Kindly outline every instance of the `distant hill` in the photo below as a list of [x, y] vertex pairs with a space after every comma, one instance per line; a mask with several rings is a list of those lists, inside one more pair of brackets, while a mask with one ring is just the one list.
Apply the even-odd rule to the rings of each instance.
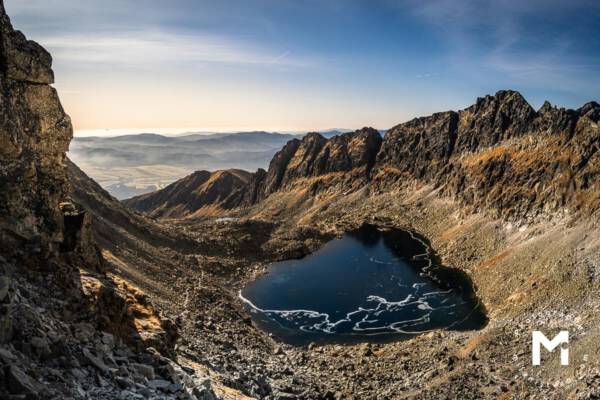
[[166, 136], [150, 133], [109, 137], [75, 137], [71, 143], [69, 157], [84, 171], [99, 183], [115, 197], [122, 199], [150, 192], [161, 188], [197, 170], [241, 169], [251, 171], [267, 167], [272, 156], [287, 142], [303, 135], [283, 134], [258, 131], [251, 132], [203, 134], [205, 133], [190, 133], [179, 136]]

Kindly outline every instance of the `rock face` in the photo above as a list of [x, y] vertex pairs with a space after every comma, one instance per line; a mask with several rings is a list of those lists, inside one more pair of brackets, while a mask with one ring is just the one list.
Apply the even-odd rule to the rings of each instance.
[[[66, 154], [72, 135], [72, 126], [60, 103], [55, 89], [50, 86], [53, 82], [52, 59], [44, 49], [13, 29], [0, 1], [0, 399], [74, 398], [212, 398], [213, 392], [205, 378], [184, 370], [149, 346], [153, 346], [168, 355], [172, 351], [175, 332], [174, 325], [159, 317], [144, 295], [123, 282], [117, 284], [105, 273], [103, 259], [95, 244], [90, 213], [72, 201], [66, 165]], [[167, 387], [154, 389], [147, 379], [148, 372], [140, 371], [139, 365], [156, 373], [156, 378], [167, 382]]]
[[2, 44], [0, 59], [0, 85], [2, 89], [0, 95], [0, 218], [2, 225], [2, 242], [10, 248], [12, 240], [39, 241], [48, 253], [56, 252], [62, 239], [63, 218], [58, 204], [67, 199], [68, 187], [64, 164], [65, 154], [72, 136], [72, 126], [60, 103], [55, 89], [48, 85], [54, 82], [50, 55], [36, 43], [27, 40], [21, 32], [14, 31], [2, 5], [0, 5], [0, 40]]
[[373, 166], [382, 142], [382, 138], [378, 131], [372, 128], [364, 128], [357, 131], [343, 134], [326, 139], [318, 133], [309, 133], [300, 140], [292, 140], [279, 152], [275, 155], [270, 164], [265, 182], [262, 189], [262, 199], [298, 178], [314, 177], [334, 172], [346, 172], [355, 169], [362, 169], [362, 174], [367, 178]]
[[401, 170], [406, 171], [418, 178], [430, 177], [438, 164], [442, 164], [451, 156], [456, 142], [456, 131], [458, 123], [458, 113], [451, 111], [443, 113], [438, 113], [428, 117], [418, 118], [395, 127], [386, 133], [381, 150], [378, 156], [377, 163], [378, 167], [386, 165], [395, 167]]
[[[204, 207], [209, 207], [224, 210], [239, 206], [244, 198], [245, 192], [252, 179], [252, 173], [240, 170], [227, 170], [214, 172], [198, 171], [191, 174], [158, 191], [129, 199], [124, 201], [125, 204], [136, 209], [157, 217], [175, 217], [192, 216]], [[211, 210], [205, 210], [208, 214]]]
[[[66, 287], [74, 287], [74, 269], [62, 263], [59, 256], [64, 239], [64, 217], [59, 204], [68, 201], [68, 183], [64, 166], [65, 153], [72, 135], [72, 129], [69, 117], [64, 113], [55, 90], [49, 84], [53, 82], [50, 55], [37, 44], [28, 40], [18, 31], [14, 30], [0, 0], [0, 271], [0, 345], [11, 342], [16, 337], [26, 334], [22, 329], [29, 317], [19, 309], [19, 278], [28, 270], [53, 271], [53, 275]], [[18, 381], [24, 391], [33, 388], [17, 367], [12, 372], [13, 381]], [[52, 279], [48, 279], [48, 290], [51, 285]]]
[[478, 99], [473, 106], [458, 112], [451, 111], [413, 120], [399, 125], [387, 132], [376, 165], [380, 172], [379, 179], [386, 179], [384, 170], [389, 167], [397, 173], [435, 184], [445, 193], [458, 199], [467, 205], [507, 218], [518, 219], [536, 218], [542, 214], [560, 211], [594, 213], [600, 208], [598, 192], [600, 132], [597, 124], [599, 108], [597, 103], [589, 103], [577, 110], [558, 109], [546, 102], [538, 112], [534, 111], [517, 91], [500, 91], [495, 95]]

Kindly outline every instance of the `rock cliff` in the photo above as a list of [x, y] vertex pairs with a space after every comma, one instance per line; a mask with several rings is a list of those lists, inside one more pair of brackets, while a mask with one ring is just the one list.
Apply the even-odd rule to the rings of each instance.
[[319, 176], [334, 172], [347, 172], [356, 169], [361, 170], [361, 175], [367, 178], [375, 162], [375, 158], [380, 148], [382, 141], [381, 136], [378, 131], [372, 128], [363, 128], [356, 131], [334, 136], [330, 139], [326, 139], [318, 133], [309, 133], [300, 140], [292, 140], [279, 152], [275, 155], [269, 166], [266, 179], [261, 191], [263, 198], [292, 182], [296, 179]]
[[445, 193], [476, 209], [516, 220], [531, 219], [555, 213], [583, 212], [587, 214], [598, 212], [598, 177], [600, 173], [600, 131], [597, 124], [599, 108], [597, 103], [589, 103], [577, 110], [558, 109], [547, 102], [536, 113], [517, 91], [500, 91], [495, 95], [478, 99], [474, 105], [458, 112], [451, 111], [413, 120], [399, 125], [387, 132], [376, 163], [382, 180], [389, 171], [434, 184]]
[[51, 56], [40, 46], [13, 28], [0, 0], [0, 399], [19, 399], [153, 398], [151, 397], [214, 399], [210, 383], [165, 357], [172, 355], [176, 329], [170, 321], [161, 317], [142, 292], [121, 279], [107, 273], [105, 261], [96, 245], [91, 212], [72, 200], [67, 168], [66, 152], [72, 137], [71, 121], [62, 108], [55, 89], [51, 85], [54, 81]]
[[3, 250], [9, 251], [17, 247], [14, 243], [22, 241], [34, 243], [47, 255], [56, 253], [63, 238], [63, 217], [58, 204], [67, 200], [68, 192], [68, 183], [64, 164], [65, 154], [72, 136], [72, 129], [70, 120], [63, 110], [55, 90], [51, 85], [54, 80], [51, 68], [52, 57], [35, 42], [28, 41], [21, 32], [14, 30], [4, 10], [4, 6], [0, 4], [0, 105], [0, 218]]

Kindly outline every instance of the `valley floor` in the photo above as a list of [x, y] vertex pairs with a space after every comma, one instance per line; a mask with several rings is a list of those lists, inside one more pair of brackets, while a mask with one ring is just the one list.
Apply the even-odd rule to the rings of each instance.
[[[94, 187], [75, 193], [76, 200], [96, 212], [97, 237], [114, 274], [144, 290], [163, 313], [176, 319], [181, 335], [176, 349], [181, 362], [204, 368], [212, 375], [220, 394], [229, 398], [308, 399], [401, 399], [562, 398], [584, 399], [600, 397], [600, 229], [595, 222], [571, 216], [519, 225], [477, 213], [439, 195], [428, 186], [404, 185], [402, 190], [378, 187], [378, 180], [348, 193], [333, 187], [311, 194], [302, 182], [268, 197], [259, 207], [229, 213], [239, 220], [218, 220], [214, 216], [194, 219], [156, 221], [132, 213]], [[483, 330], [464, 332], [438, 331], [395, 343], [293, 347], [280, 343], [253, 327], [237, 296], [238, 290], [265, 270], [267, 263], [305, 255], [335, 236], [366, 223], [412, 229], [427, 237], [443, 264], [464, 270], [472, 279], [488, 313], [489, 323]], [[563, 329], [570, 331], [570, 366], [560, 366], [558, 352], [544, 354], [541, 367], [531, 366], [531, 331], [540, 330], [550, 337]], [[102, 212], [93, 203], [111, 204], [111, 213]]]

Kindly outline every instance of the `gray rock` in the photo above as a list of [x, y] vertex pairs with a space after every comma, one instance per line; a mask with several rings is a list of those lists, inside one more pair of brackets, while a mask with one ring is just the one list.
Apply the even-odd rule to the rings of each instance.
[[133, 363], [129, 365], [131, 369], [147, 378], [148, 380], [152, 380], [155, 378], [155, 374], [154, 369], [152, 366], [138, 363]]
[[10, 285], [10, 279], [6, 276], [0, 276], [0, 302], [3, 302], [4, 300], [8, 295], [8, 293]]
[[108, 346], [112, 349], [115, 345], [115, 339], [113, 335], [108, 333], [103, 333], [101, 339], [102, 343]]
[[5, 362], [3, 363], [9, 364], [13, 361], [17, 359], [17, 357], [11, 352], [8, 349], [0, 347], [0, 359]]
[[102, 360], [101, 358], [94, 356], [87, 348], [83, 348], [83, 355], [90, 365], [94, 366], [96, 368], [100, 371], [104, 373], [106, 373], [109, 369], [106, 365]]
[[78, 368], [75, 368], [71, 369], [71, 374], [76, 378], [81, 381], [85, 379], [88, 375], [87, 371], [83, 369]]
[[138, 392], [145, 397], [148, 398], [152, 396], [153, 392], [146, 386], [139, 384], [136, 383], [136, 391]]
[[37, 349], [39, 353], [43, 355], [47, 355], [51, 353], [50, 348], [48, 342], [45, 338], [39, 337], [33, 337], [30, 342], [33, 347]]
[[167, 391], [171, 393], [174, 393], [182, 391], [184, 389], [182, 384], [178, 383], [173, 383], [168, 386]]
[[116, 383], [123, 389], [126, 389], [131, 387], [135, 384], [132, 381], [126, 378], [116, 376], [115, 379]]
[[142, 399], [145, 397], [141, 395], [127, 390], [123, 390], [119, 395], [119, 399], [123, 400], [138, 399]]
[[8, 387], [11, 392], [15, 394], [25, 394], [36, 395], [41, 392], [43, 388], [41, 384], [32, 378], [22, 370], [18, 367], [16, 365], [12, 365], [9, 369], [8, 374]]
[[193, 395], [197, 397], [198, 400], [216, 400], [217, 398], [212, 389], [212, 380], [208, 377], [203, 377], [195, 379], [195, 386], [192, 390]]
[[171, 385], [171, 382], [161, 379], [154, 379], [156, 380], [151, 380], [148, 382], [148, 386], [153, 389], [158, 389], [163, 390], [167, 388]]

